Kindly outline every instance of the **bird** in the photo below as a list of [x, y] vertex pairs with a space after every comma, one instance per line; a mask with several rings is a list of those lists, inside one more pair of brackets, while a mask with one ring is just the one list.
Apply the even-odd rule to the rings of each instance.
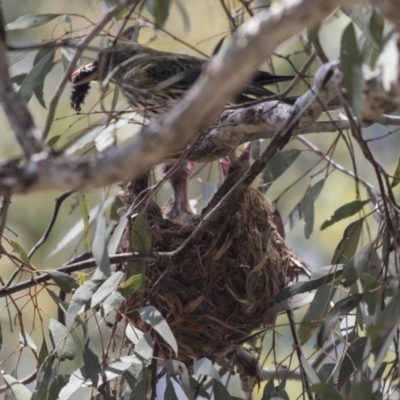
[[[71, 76], [74, 89], [71, 99], [71, 105], [75, 110], [79, 111], [88, 90], [91, 81], [110, 81], [119, 87], [131, 107], [137, 110], [148, 119], [164, 112], [179, 101], [200, 75], [208, 60], [189, 55], [156, 50], [140, 44], [123, 40], [118, 42], [114, 46], [104, 49], [93, 62], [75, 71]], [[263, 86], [291, 80], [294, 76], [276, 75], [263, 71], [258, 71], [233, 102], [237, 103], [252, 100], [251, 95], [257, 98], [276, 95], [271, 91]]]
[[[168, 178], [172, 188], [172, 196], [162, 208], [163, 216], [166, 218], [183, 223], [196, 219], [194, 215], [189, 202], [188, 187], [188, 181], [195, 165], [193, 162], [190, 161], [184, 162], [177, 166], [175, 172]], [[168, 173], [176, 164], [172, 163], [166, 163], [164, 166], [164, 174]]]

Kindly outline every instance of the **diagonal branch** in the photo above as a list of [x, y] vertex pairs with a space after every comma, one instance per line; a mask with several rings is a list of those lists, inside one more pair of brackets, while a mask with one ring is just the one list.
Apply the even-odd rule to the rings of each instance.
[[298, 0], [275, 4], [266, 12], [262, 12], [240, 27], [236, 32], [232, 44], [228, 50], [214, 57], [198, 80], [178, 105], [169, 112], [143, 129], [141, 133], [119, 148], [111, 150], [98, 159], [73, 161], [65, 157], [55, 157], [50, 155], [39, 160], [29, 160], [22, 169], [9, 162], [0, 166], [0, 194], [6, 191], [19, 192], [51, 188], [65, 190], [99, 187], [121, 181], [127, 181], [143, 174], [154, 165], [169, 157], [174, 153], [181, 150], [196, 133], [206, 129], [220, 114], [224, 106], [248, 81], [264, 60], [269, 57], [277, 46], [303, 29], [313, 26], [340, 6], [347, 4], [352, 0], [339, 0], [327, 2], [322, 0]]

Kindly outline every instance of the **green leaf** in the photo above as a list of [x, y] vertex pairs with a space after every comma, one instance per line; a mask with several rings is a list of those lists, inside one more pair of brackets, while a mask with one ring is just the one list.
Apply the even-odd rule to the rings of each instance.
[[[130, 237], [131, 251], [141, 253], [148, 253], [152, 251], [151, 237], [146, 221], [145, 214], [141, 212], [137, 217], [133, 225]], [[132, 261], [130, 265], [128, 272], [128, 276], [130, 276], [139, 273], [145, 273], [144, 269], [145, 265], [137, 261]]]
[[116, 271], [113, 275], [103, 282], [97, 291], [92, 295], [91, 301], [90, 308], [94, 308], [98, 304], [106, 298], [115, 290], [116, 290], [121, 281], [125, 277], [125, 273], [121, 271]]
[[40, 14], [36, 15], [25, 15], [18, 18], [14, 21], [6, 25], [6, 30], [13, 30], [30, 28], [39, 26], [43, 25], [60, 16], [64, 14]]
[[23, 81], [26, 78], [27, 74], [28, 73], [23, 73], [12, 77], [12, 82], [19, 86], [21, 85]]
[[194, 400], [193, 389], [190, 383], [190, 379], [186, 365], [182, 362], [175, 360], [167, 360], [167, 367], [170, 372], [170, 374], [174, 377], [176, 381], [180, 383], [182, 389], [189, 400]]
[[265, 187], [265, 192], [267, 191], [274, 181], [284, 173], [293, 163], [297, 159], [301, 152], [301, 150], [291, 149], [289, 150], [285, 150], [275, 154], [272, 158], [268, 163], [267, 166], [262, 175], [263, 187]]
[[335, 250], [332, 260], [332, 264], [344, 264], [349, 262], [356, 252], [361, 234], [364, 220], [360, 218], [360, 220], [353, 222], [347, 226], [344, 232], [341, 240]]
[[198, 360], [194, 359], [193, 369], [193, 373], [196, 375], [205, 375], [213, 378], [219, 380], [220, 378], [218, 373], [210, 359], [204, 357]]
[[57, 400], [59, 399], [59, 395], [62, 389], [68, 384], [70, 377], [69, 375], [57, 375], [55, 377], [51, 383], [49, 388], [47, 400]]
[[53, 146], [58, 142], [61, 137], [61, 135], [57, 135], [52, 137], [47, 141], [47, 145], [51, 147], [52, 146]]
[[213, 387], [213, 391], [215, 400], [232, 400], [230, 395], [228, 391], [224, 385], [218, 380], [216, 379], [214, 379]]
[[334, 386], [328, 384], [320, 383], [312, 386], [311, 386], [310, 390], [320, 396], [319, 398], [322, 400], [344, 400], [340, 393], [336, 390]]
[[28, 103], [34, 92], [38, 97], [39, 102], [44, 106], [43, 95], [43, 90], [44, 82], [45, 78], [52, 68], [55, 55], [55, 49], [51, 49], [47, 54], [42, 57], [32, 68], [22, 83], [20, 87], [18, 92], [22, 99], [27, 103]]
[[360, 276], [370, 264], [373, 258], [372, 256], [375, 251], [372, 243], [369, 243], [365, 246], [354, 256], [351, 259], [343, 268], [343, 279], [344, 277], [343, 285], [347, 287], [351, 286]]
[[309, 339], [321, 322], [325, 317], [329, 309], [329, 305], [331, 301], [336, 290], [335, 286], [329, 285], [324, 285], [318, 288], [312, 301], [300, 325], [298, 330], [298, 334], [302, 344], [304, 345]]
[[383, 44], [383, 35], [385, 24], [385, 22], [382, 16], [373, 9], [372, 10], [372, 11], [369, 23], [369, 27], [371, 34], [377, 45], [377, 50], [382, 50]]
[[53, 372], [54, 356], [48, 356], [42, 364], [38, 372], [37, 383], [31, 398], [31, 400], [41, 400], [47, 398], [48, 389]]
[[20, 255], [21, 259], [25, 264], [29, 265], [31, 264], [26, 252], [19, 243], [16, 242], [12, 240], [11, 239], [10, 243], [14, 250]]
[[60, 271], [52, 270], [48, 270], [47, 273], [59, 287], [63, 290], [70, 293], [71, 289], [77, 289], [79, 286], [74, 278], [70, 275]]
[[39, 365], [41, 365], [49, 355], [49, 353], [46, 340], [44, 337], [43, 340], [42, 345], [39, 352], [38, 359]]
[[164, 340], [172, 349], [178, 355], [178, 349], [176, 340], [171, 330], [166, 321], [159, 311], [155, 307], [151, 306], [140, 308], [139, 312], [143, 321], [151, 325]]
[[12, 393], [15, 399], [16, 400], [24, 400], [31, 399], [32, 395], [30, 391], [26, 386], [10, 375], [6, 373], [2, 370], [1, 372], [4, 380], [7, 386]]
[[76, 346], [70, 333], [65, 326], [58, 321], [51, 318], [49, 326], [50, 336], [51, 342], [57, 353], [57, 355], [60, 360], [64, 360], [66, 359], [71, 360], [75, 358], [77, 351]]
[[364, 359], [364, 352], [367, 341], [367, 337], [360, 337], [352, 341], [351, 344], [348, 348], [344, 357], [342, 363], [340, 367], [339, 378], [339, 387], [343, 385], [347, 381], [351, 380], [352, 374], [356, 371], [358, 371], [362, 364]]
[[172, 381], [169, 377], [167, 377], [167, 381], [166, 388], [164, 394], [164, 399], [167, 400], [179, 400], [175, 392], [175, 390]]
[[373, 393], [375, 393], [374, 386], [374, 382], [370, 381], [364, 381], [359, 383], [351, 390], [351, 391], [349, 395], [348, 400], [374, 400], [378, 398], [382, 398], [381, 396], [377, 396]]
[[298, 282], [284, 289], [277, 295], [272, 299], [276, 302], [285, 300], [297, 294], [308, 292], [318, 288], [325, 284], [329, 284], [337, 278], [342, 275], [342, 266], [336, 265], [334, 267], [330, 266], [329, 267], [332, 272], [330, 272], [314, 279], [310, 279], [309, 281], [302, 282]]
[[111, 267], [108, 253], [107, 249], [106, 236], [107, 232], [105, 216], [103, 210], [104, 210], [102, 206], [97, 217], [96, 231], [95, 232], [92, 249], [92, 253], [98, 267], [104, 276], [109, 277], [111, 274]]
[[131, 277], [126, 281], [120, 285], [119, 285], [118, 289], [105, 299], [103, 303], [103, 309], [105, 314], [107, 314], [121, 305], [127, 297], [138, 290], [142, 285], [145, 279], [145, 275], [135, 275]]
[[71, 375], [67, 384], [62, 389], [59, 394], [59, 396], [56, 400], [66, 400], [70, 399], [71, 395], [77, 391], [84, 383], [85, 379], [84, 379], [80, 370], [80, 368], [73, 373]]
[[305, 223], [304, 229], [305, 237], [308, 239], [311, 235], [313, 231], [314, 221], [314, 204], [319, 195], [322, 190], [324, 184], [324, 180], [321, 180], [314, 185], [308, 187], [304, 196], [301, 202], [301, 207]]
[[337, 322], [340, 317], [347, 314], [355, 308], [360, 302], [363, 296], [362, 294], [357, 294], [345, 298], [337, 302], [327, 315], [322, 325], [318, 334], [318, 344], [321, 349], [324, 344], [326, 338], [330, 333], [333, 329]]
[[170, 4], [171, 6], [171, 0], [146, 0], [145, 5], [147, 9], [154, 18], [154, 21], [156, 28], [162, 28], [169, 14]]
[[89, 235], [90, 209], [87, 197], [83, 192], [79, 196], [79, 202], [84, 228], [84, 238], [83, 238], [86, 249], [89, 253], [92, 251], [90, 241]]
[[393, 188], [399, 184], [400, 182], [400, 157], [399, 159], [394, 173], [393, 178], [391, 185], [391, 188]]
[[118, 86], [115, 86], [113, 96], [111, 107], [111, 111], [114, 112], [116, 108], [118, 101], [120, 91]]
[[122, 294], [125, 297], [135, 292], [141, 288], [145, 280], [145, 276], [141, 274], [137, 274], [137, 275], [132, 276], [127, 280], [121, 284], [120, 284], [118, 288], [118, 292]]
[[370, 199], [362, 201], [360, 200], [355, 200], [340, 207], [335, 211], [330, 220], [326, 220], [322, 225], [320, 229], [323, 230], [341, 220], [351, 216], [361, 211], [364, 206], [370, 202]]
[[[51, 48], [44, 47], [38, 51], [35, 57], [33, 64], [34, 66], [38, 64], [42, 59], [50, 54], [50, 60], [52, 61], [47, 62], [42, 73], [43, 77], [47, 76], [53, 67], [53, 63], [55, 54], [55, 50]], [[34, 88], [34, 93], [38, 101], [42, 106], [44, 108], [46, 108], [44, 100], [43, 90], [44, 88], [44, 77], [42, 81], [41, 79]]]
[[355, 33], [353, 23], [350, 23], [343, 32], [341, 40], [341, 50], [340, 54], [341, 66], [343, 74], [343, 83], [345, 88], [354, 114], [357, 117], [359, 124], [361, 120], [361, 101], [363, 80], [362, 69], [362, 58], [359, 52]]
[[94, 293], [95, 293], [99, 286], [99, 282], [91, 280], [87, 281], [76, 290], [71, 300], [71, 302], [67, 312], [66, 319], [66, 326], [69, 330], [79, 313], [85, 310], [90, 308], [90, 303]]
[[71, 47], [62, 47], [61, 50], [61, 58], [63, 66], [64, 71], [68, 68], [71, 61], [75, 55], [76, 51], [76, 49]]
[[8, 62], [8, 66], [10, 67], [16, 63], [17, 63], [27, 56], [26, 55], [29, 53], [31, 53], [26, 50], [21, 50], [23, 51], [11, 51], [7, 53]]
[[83, 354], [84, 368], [85, 374], [85, 378], [90, 379], [93, 383], [96, 388], [99, 381], [99, 375], [102, 369], [99, 360], [98, 355], [97, 355], [92, 343], [88, 338], [84, 347]]
[[20, 342], [23, 347], [29, 347], [35, 353], [37, 353], [37, 347], [30, 335], [27, 333], [23, 327], [24, 326], [21, 326], [20, 335]]

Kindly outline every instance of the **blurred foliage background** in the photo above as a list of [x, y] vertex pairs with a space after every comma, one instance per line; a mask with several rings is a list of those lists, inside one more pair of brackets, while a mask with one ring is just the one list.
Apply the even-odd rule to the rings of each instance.
[[[332, 255], [350, 219], [344, 220], [321, 232], [320, 226], [340, 206], [356, 198], [354, 179], [332, 169], [326, 170], [326, 163], [296, 140], [292, 140], [287, 147], [304, 150], [295, 163], [273, 186], [268, 194], [272, 200], [280, 199], [276, 205], [284, 220], [303, 195], [309, 184], [327, 178], [323, 190], [315, 204], [315, 226], [311, 238], [305, 240], [303, 222], [299, 222], [293, 229], [287, 231], [286, 241], [314, 270], [330, 264]], [[210, 56], [221, 38], [229, 34], [229, 22], [218, 0], [180, 0], [187, 13], [186, 22], [175, 2], [163, 31], [144, 26], [140, 31], [139, 42], [163, 50], [198, 55], [195, 49]], [[105, 3], [98, 1], [32, 0], [28, 1], [2, 0], [6, 24], [25, 14], [64, 13], [71, 17], [71, 23], [61, 22], [56, 19], [45, 25], [35, 28], [8, 32], [7, 39], [9, 44], [16, 46], [28, 45], [45, 40], [82, 35], [103, 15]], [[27, 251], [38, 241], [45, 229], [51, 216], [55, 199], [60, 193], [53, 191], [13, 197], [7, 223], [6, 237], [16, 241]], [[74, 229], [81, 219], [81, 215], [76, 196], [72, 196], [62, 206], [54, 229], [50, 237], [33, 258], [33, 262], [40, 270], [55, 269], [83, 249], [81, 230]], [[82, 130], [97, 123], [102, 117], [98, 103], [100, 90], [94, 84], [81, 114], [77, 115], [69, 106], [70, 86], [64, 93], [57, 109], [56, 118], [51, 130], [50, 137], [60, 136], [57, 145], [68, 143]], [[376, 125], [364, 129], [365, 136], [372, 140], [388, 133], [383, 139], [369, 142], [379, 164], [387, 171], [394, 171], [398, 160], [400, 144], [397, 130]], [[202, 202], [222, 179], [218, 166], [214, 164], [201, 169], [190, 182], [190, 197], [200, 210]], [[335, 147], [333, 159], [348, 170], [354, 170], [354, 162], [361, 177], [376, 186], [376, 178], [370, 166], [356, 147], [352, 149], [354, 156], [353, 160], [345, 143], [339, 140]], [[321, 44], [329, 59], [333, 60], [339, 57], [339, 37], [343, 28], [349, 21], [346, 15], [339, 13], [324, 26], [320, 33]], [[265, 68], [272, 66], [280, 74], [289, 74], [293, 72], [288, 62], [278, 55], [288, 55], [295, 66], [299, 69], [306, 57], [299, 39], [295, 38], [278, 49], [277, 54]], [[4, 308], [0, 316], [3, 327], [4, 344], [1, 353], [2, 369], [10, 370], [15, 366], [17, 355], [5, 360], [18, 334], [18, 327], [14, 325], [13, 315], [9, 316]], [[19, 154], [19, 149], [1, 111], [0, 122], [2, 133], [0, 140], [0, 157], [5, 158]], [[47, 105], [64, 70], [58, 49], [55, 66], [45, 80], [44, 98]], [[305, 136], [325, 154], [337, 138], [337, 134], [323, 133]], [[284, 337], [276, 341], [276, 353], [280, 354], [279, 358], [293, 349], [287, 326], [276, 329]], [[28, 105], [39, 127], [44, 127], [47, 112], [33, 96]], [[12, 67], [12, 77], [30, 71], [34, 57], [33, 51]], [[19, 305], [23, 307], [23, 318], [27, 327], [35, 320], [39, 327], [33, 304], [24, 298]], [[56, 306], [43, 290], [39, 296], [44, 313], [54, 317], [56, 312]], [[116, 132], [116, 139], [119, 144], [137, 131], [138, 125], [128, 124]], [[111, 197], [117, 191], [113, 189], [111, 193], [106, 190], [96, 190], [87, 194], [89, 204], [94, 207], [104, 195]], [[15, 268], [8, 258], [2, 257], [0, 263], [2, 281], [6, 281]], [[31, 357], [18, 364], [18, 376], [24, 376], [35, 368], [36, 361]], [[288, 391], [295, 399], [300, 389], [299, 383], [289, 382]], [[42, 337], [42, 329], [36, 329], [30, 333], [34, 341], [39, 345]], [[159, 202], [163, 203], [170, 195], [170, 188], [164, 187], [159, 194]], [[86, 51], [80, 65], [94, 58], [96, 52]], [[300, 83], [293, 94], [300, 94], [306, 90], [306, 85]], [[281, 316], [277, 322], [285, 325], [287, 320]], [[265, 341], [266, 350], [271, 344], [271, 337]], [[119, 95], [119, 104], [123, 105], [126, 101]], [[24, 273], [19, 279], [26, 279], [30, 275]], [[66, 236], [73, 238], [65, 245]], [[1, 298], [0, 304], [5, 307], [5, 299]], [[59, 249], [55, 254], [48, 257], [53, 250]], [[371, 224], [372, 232], [378, 227]], [[308, 353], [314, 351], [309, 344]], [[83, 147], [82, 154], [89, 149]], [[298, 318], [305, 312], [300, 310]], [[111, 32], [116, 34], [115, 26]], [[315, 71], [316, 65], [309, 72]], [[393, 190], [398, 194], [398, 187]], [[101, 45], [99, 40], [94, 44]]]

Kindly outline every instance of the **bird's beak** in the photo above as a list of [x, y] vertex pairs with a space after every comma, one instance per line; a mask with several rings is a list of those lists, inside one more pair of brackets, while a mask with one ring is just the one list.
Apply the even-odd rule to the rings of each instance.
[[74, 72], [71, 76], [72, 84], [73, 87], [77, 87], [81, 85], [85, 84], [97, 79], [99, 75], [98, 67], [97, 63], [92, 63], [80, 68]]

